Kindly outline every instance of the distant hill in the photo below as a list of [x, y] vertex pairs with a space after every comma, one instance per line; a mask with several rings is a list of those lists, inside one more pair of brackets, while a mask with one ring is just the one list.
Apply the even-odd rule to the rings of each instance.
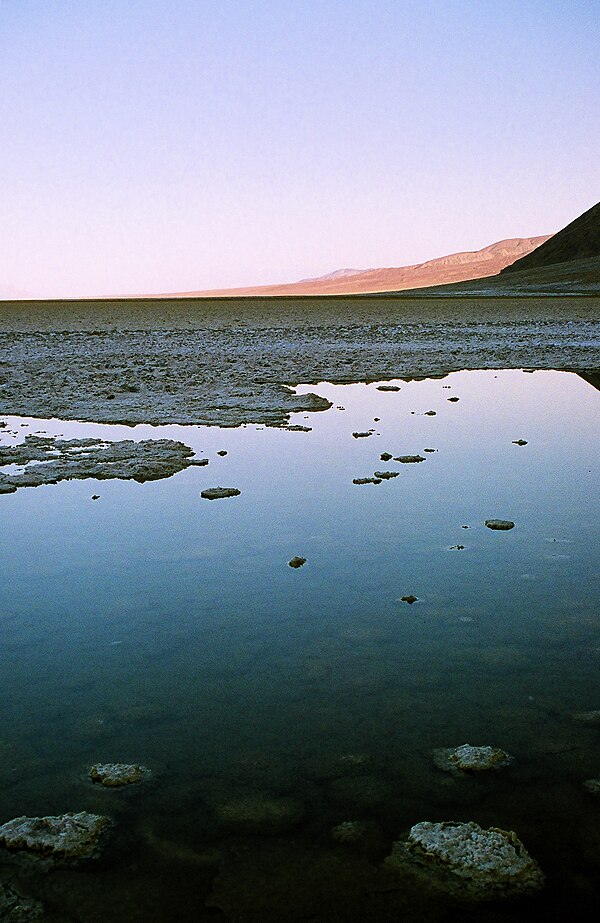
[[436, 295], [575, 295], [600, 295], [600, 203], [598, 203], [535, 249], [504, 268], [494, 277], [483, 277], [450, 285], [438, 286], [430, 289], [429, 294]]
[[536, 249], [520, 258], [502, 270], [504, 274], [542, 268], [573, 261], [600, 259], [600, 202], [576, 219]]
[[550, 235], [537, 237], [508, 239], [497, 242], [477, 251], [460, 252], [404, 267], [380, 268], [362, 270], [352, 269], [342, 269], [314, 279], [305, 279], [297, 282], [275, 285], [176, 293], [170, 297], [235, 297], [301, 295], [339, 295], [405, 290], [487, 277], [495, 275], [508, 265], [548, 241]]

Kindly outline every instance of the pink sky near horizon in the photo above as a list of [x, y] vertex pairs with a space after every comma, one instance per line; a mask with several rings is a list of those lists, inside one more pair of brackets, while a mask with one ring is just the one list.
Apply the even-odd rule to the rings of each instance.
[[417, 4], [375, 0], [324, 0], [320, 2], [207, 0], [105, 0], [46, 2], [39, 0], [0, 0], [0, 177], [2, 193], [0, 296], [59, 297], [196, 290], [297, 281], [341, 269], [407, 265], [462, 250], [476, 250], [502, 238], [535, 236], [556, 231], [599, 200], [600, 178], [600, 60], [597, 54], [600, 8], [594, 3], [437, 0]]

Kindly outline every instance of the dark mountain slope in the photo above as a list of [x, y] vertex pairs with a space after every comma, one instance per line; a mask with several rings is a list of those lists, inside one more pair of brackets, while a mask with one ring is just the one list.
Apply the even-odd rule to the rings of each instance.
[[502, 270], [500, 274], [507, 274], [517, 271], [535, 269], [576, 260], [586, 260], [600, 257], [600, 202], [591, 208], [530, 253], [524, 256]]

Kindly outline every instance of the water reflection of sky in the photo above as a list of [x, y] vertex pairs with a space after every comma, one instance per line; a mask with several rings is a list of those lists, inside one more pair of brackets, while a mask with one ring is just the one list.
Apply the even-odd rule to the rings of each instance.
[[[21, 748], [11, 758], [18, 781], [0, 794], [1, 815], [99, 808], [78, 780], [86, 763], [118, 759], [172, 767], [160, 798], [176, 815], [181, 791], [212, 772], [238, 788], [240, 758], [249, 748], [265, 755], [270, 774], [253, 782], [262, 789], [289, 791], [291, 772], [297, 797], [306, 798], [307, 765], [317, 755], [367, 751], [372, 772], [404, 795], [385, 804], [385, 822], [395, 831], [439, 812], [439, 799], [451, 799], [431, 764], [431, 748], [477, 742], [500, 745], [516, 756], [520, 785], [479, 813], [475, 799], [468, 816], [527, 833], [537, 851], [575, 848], [531, 824], [545, 764], [542, 737], [567, 761], [550, 767], [554, 785], [596, 773], [596, 750], [583, 748], [571, 712], [599, 706], [600, 621], [598, 611], [599, 393], [574, 374], [547, 372], [459, 372], [440, 379], [400, 383], [400, 392], [378, 392], [375, 384], [302, 386], [332, 399], [333, 409], [292, 419], [313, 429], [306, 433], [267, 428], [132, 427], [8, 419], [0, 438], [4, 444], [31, 432], [136, 439], [167, 436], [184, 441], [211, 461], [159, 482], [73, 481], [0, 495], [0, 612], [3, 638], [0, 695], [4, 738]], [[328, 806], [326, 792], [318, 792], [323, 823], [340, 822], [353, 807]], [[237, 486], [240, 497], [212, 502], [199, 498], [202, 488]], [[400, 476], [377, 485], [354, 486], [352, 479], [397, 469]], [[381, 452], [426, 456], [419, 465], [380, 461]], [[509, 532], [492, 532], [483, 525], [487, 518], [511, 519], [517, 525]], [[299, 571], [287, 566], [294, 554], [308, 559]], [[355, 439], [351, 433], [373, 428], [373, 436]], [[400, 600], [411, 593], [419, 598], [412, 607]]]

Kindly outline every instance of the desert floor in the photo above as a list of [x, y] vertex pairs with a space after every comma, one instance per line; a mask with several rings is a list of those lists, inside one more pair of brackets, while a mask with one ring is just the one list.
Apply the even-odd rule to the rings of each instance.
[[0, 302], [0, 413], [109, 422], [190, 423], [234, 426], [247, 422], [284, 424], [290, 411], [323, 409], [320, 400], [293, 394], [292, 386], [302, 383], [334, 382], [371, 381], [442, 375], [459, 369], [498, 368], [560, 369], [595, 373], [600, 367], [600, 296], [457, 297], [387, 295], [313, 298], [91, 300]]

